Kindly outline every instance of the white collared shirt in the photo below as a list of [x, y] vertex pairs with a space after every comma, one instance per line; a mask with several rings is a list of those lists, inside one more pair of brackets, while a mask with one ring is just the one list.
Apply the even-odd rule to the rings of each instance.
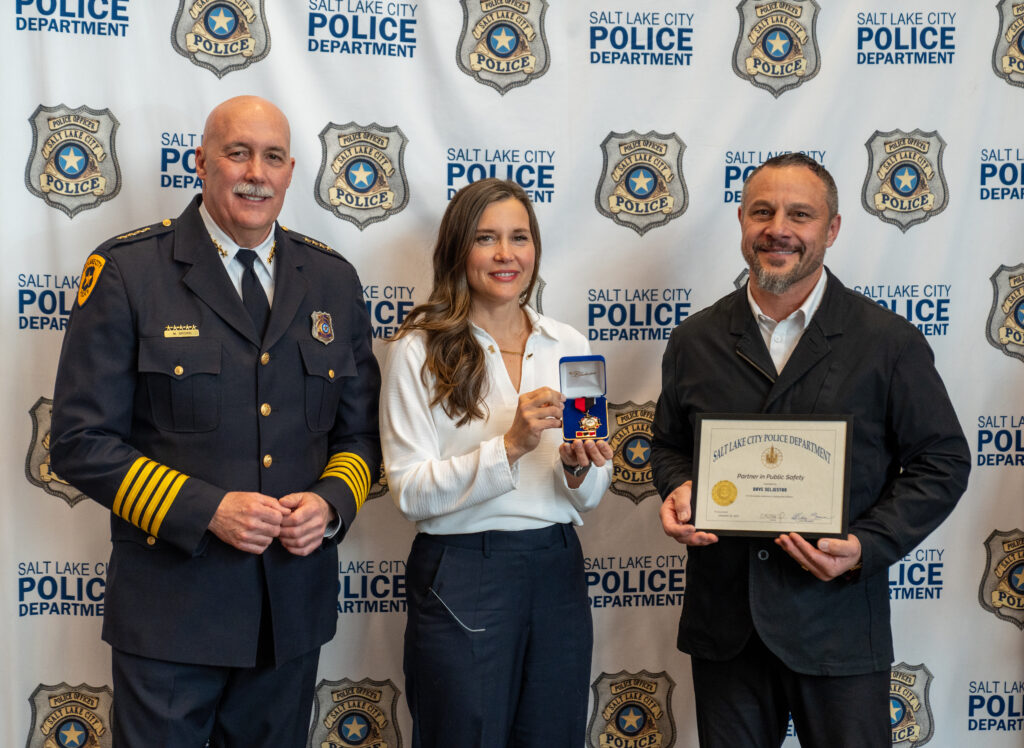
[[488, 416], [460, 426], [438, 406], [431, 406], [433, 377], [428, 376], [426, 385], [420, 375], [426, 355], [424, 332], [415, 331], [387, 344], [380, 404], [380, 430], [390, 492], [401, 512], [424, 532], [435, 534], [458, 534], [492, 530], [534, 529], [557, 523], [582, 524], [581, 514], [598, 505], [612, 478], [612, 462], [590, 469], [580, 487], [568, 488], [558, 450], [562, 437], [561, 429], [544, 429], [538, 447], [509, 466], [502, 438], [514, 419], [520, 392], [526, 393], [542, 386], [559, 389], [559, 357], [590, 354], [589, 342], [572, 327], [543, 316], [526, 307], [532, 330], [526, 343], [519, 392], [514, 388], [495, 341], [484, 329], [471, 324], [472, 335], [484, 351], [487, 378], [483, 404]]
[[799, 308], [783, 320], [777, 322], [762, 311], [751, 293], [749, 280], [747, 286], [747, 298], [764, 340], [775, 366], [777, 373], [781, 372], [821, 303], [827, 283], [827, 273], [822, 269], [821, 275], [815, 286]]
[[[220, 255], [227, 273], [240, 297], [242, 296], [242, 278], [245, 268], [235, 256], [240, 246], [223, 231], [209, 213], [205, 205], [201, 203], [199, 207], [199, 213], [210, 236], [226, 252], [226, 256]], [[257, 258], [253, 265], [257, 276], [266, 293], [270, 307], [273, 303], [275, 282], [270, 263], [270, 255], [275, 233], [273, 227], [265, 240], [256, 247], [250, 247], [256, 252]]]

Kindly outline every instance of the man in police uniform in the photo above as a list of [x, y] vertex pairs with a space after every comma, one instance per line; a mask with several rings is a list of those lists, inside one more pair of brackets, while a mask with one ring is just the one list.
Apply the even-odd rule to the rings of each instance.
[[[883, 748], [891, 745], [888, 689], [893, 650], [889, 616], [887, 568], [919, 544], [950, 513], [966, 487], [971, 455], [924, 336], [905, 320], [845, 287], [822, 264], [839, 231], [838, 195], [831, 174], [802, 154], [787, 154], [768, 160], [746, 180], [739, 214], [743, 256], [750, 268], [748, 284], [686, 320], [673, 331], [662, 364], [662, 390], [653, 421], [652, 465], [654, 482], [664, 500], [660, 514], [664, 532], [688, 546], [686, 594], [677, 639], [678, 648], [691, 655], [699, 740], [702, 748], [775, 748], [783, 743], [790, 713], [803, 748]], [[691, 510], [695, 420], [698, 413], [852, 415], [849, 535], [809, 542], [794, 531], [773, 537], [722, 537], [694, 528]]]
[[275, 224], [293, 171], [288, 121], [273, 104], [253, 96], [224, 101], [210, 113], [195, 160], [203, 191], [180, 217], [122, 235], [105, 243], [90, 256], [61, 354], [54, 399], [51, 454], [55, 471], [111, 511], [112, 553], [108, 569], [103, 637], [113, 648], [114, 695], [113, 734], [117, 746], [216, 746], [301, 746], [305, 742], [320, 646], [336, 631], [337, 544], [350, 527], [380, 466], [377, 415], [379, 379], [360, 282], [352, 266], [325, 245]]

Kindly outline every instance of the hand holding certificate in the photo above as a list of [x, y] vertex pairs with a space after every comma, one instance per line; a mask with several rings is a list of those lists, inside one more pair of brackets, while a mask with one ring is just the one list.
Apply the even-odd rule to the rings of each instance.
[[848, 518], [850, 416], [815, 416], [719, 415], [704, 414], [697, 419], [693, 496], [693, 524], [698, 530], [723, 535], [777, 536], [783, 533], [797, 532], [806, 537], [846, 537]]

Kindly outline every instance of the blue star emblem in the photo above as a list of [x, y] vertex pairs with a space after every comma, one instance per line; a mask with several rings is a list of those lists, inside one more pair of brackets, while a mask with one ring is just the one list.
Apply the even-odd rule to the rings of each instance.
[[892, 725], [897, 725], [904, 719], [905, 709], [903, 703], [898, 699], [894, 698], [890, 698], [890, 720]]
[[56, 735], [59, 745], [63, 748], [76, 748], [85, 744], [88, 734], [82, 723], [76, 720], [67, 720], [58, 730]]
[[774, 60], [779, 60], [785, 58], [792, 46], [790, 35], [781, 29], [777, 29], [765, 38], [764, 47], [765, 52]]
[[649, 440], [643, 437], [638, 437], [627, 442], [625, 449], [625, 455], [627, 460], [631, 465], [638, 466], [644, 465], [649, 460], [650, 444]]
[[492, 29], [488, 35], [488, 43], [491, 49], [495, 54], [505, 57], [513, 53], [518, 45], [518, 37], [515, 31], [509, 26], [505, 24], [498, 24]]
[[367, 735], [369, 726], [368, 721], [361, 715], [357, 714], [353, 714], [342, 721], [341, 728], [341, 736], [345, 741], [349, 743], [362, 741]]
[[57, 158], [57, 166], [61, 172], [70, 177], [76, 177], [84, 171], [88, 163], [88, 160], [83, 149], [79, 145], [67, 144], [59, 150]]
[[908, 164], [893, 172], [893, 177], [891, 183], [895, 190], [903, 195], [911, 194], [917, 187], [919, 180], [919, 176], [917, 170]]
[[620, 711], [617, 717], [617, 723], [620, 730], [628, 735], [633, 735], [639, 732], [643, 727], [645, 723], [645, 716], [643, 711], [637, 707], [630, 705]]
[[[1010, 585], [1018, 592], [1024, 591], [1024, 564], [1020, 564], [1010, 572]], [[1024, 313], [1019, 305], [1017, 312], [1018, 319]]]
[[645, 167], [639, 167], [632, 170], [627, 177], [627, 185], [630, 192], [634, 195], [641, 198], [646, 197], [653, 192], [657, 184], [657, 180], [651, 170]]
[[361, 192], [364, 192], [370, 189], [376, 181], [377, 175], [376, 171], [369, 162], [363, 159], [357, 159], [350, 164], [346, 172], [349, 184], [355, 189]]
[[234, 31], [237, 24], [237, 17], [232, 9], [224, 5], [218, 5], [211, 9], [206, 16], [206, 26], [208, 31], [215, 36], [219, 38], [225, 38], [231, 35]]

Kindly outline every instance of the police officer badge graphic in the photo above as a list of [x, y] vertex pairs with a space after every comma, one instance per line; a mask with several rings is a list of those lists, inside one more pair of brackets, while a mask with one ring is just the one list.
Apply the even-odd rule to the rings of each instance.
[[979, 589], [979, 602], [982, 607], [1000, 618], [1011, 622], [1019, 628], [1024, 629], [1024, 533], [1019, 528], [1011, 531], [993, 531], [985, 541], [987, 557], [985, 570]]
[[663, 134], [652, 131], [642, 134], [634, 130], [627, 133], [610, 132], [601, 145], [603, 164], [595, 198], [595, 204], [599, 212], [621, 225], [631, 228], [641, 236], [649, 230], [665, 224], [683, 214], [688, 207], [688, 191], [683, 177], [682, 160], [686, 145], [675, 133]]
[[993, 288], [993, 301], [987, 324], [987, 337], [990, 344], [999, 349], [1005, 354], [1024, 361], [1024, 262], [1013, 267], [1002, 265], [990, 278]]
[[114, 140], [119, 123], [109, 109], [95, 110], [85, 106], [73, 109], [61, 104], [53, 107], [39, 105], [29, 119], [32, 129], [33, 139], [25, 174], [26, 188], [49, 205], [62, 211], [72, 218], [80, 211], [96, 207], [117, 195], [122, 184]]
[[524, 85], [546, 73], [549, 65], [549, 51], [544, 26], [544, 20], [548, 4], [546, 0], [461, 0], [463, 11], [463, 27], [457, 51], [457, 61], [460, 69], [480, 82], [497, 90], [503, 95], [510, 89]]
[[373, 123], [365, 126], [351, 122], [344, 125], [328, 123], [320, 133], [322, 160], [315, 188], [315, 198], [320, 205], [340, 218], [352, 222], [361, 230], [373, 223], [384, 220], [405, 208], [409, 198], [409, 188], [404, 165], [404, 153], [408, 140], [398, 126], [386, 127]]
[[769, 91], [776, 97], [814, 77], [820, 69], [820, 54], [816, 34], [816, 22], [819, 6], [814, 0], [742, 0], [737, 7], [740, 18], [740, 27], [733, 55], [733, 68], [736, 75], [749, 81], [755, 86]]
[[200, 67], [210, 70], [220, 78], [233, 71], [244, 68], [266, 57], [270, 49], [270, 33], [265, 19], [264, 0], [181, 0], [172, 27], [171, 39], [174, 49]]
[[109, 728], [112, 702], [112, 690], [108, 687], [95, 688], [84, 684], [74, 687], [63, 683], [55, 686], [39, 685], [29, 698], [32, 714], [26, 748], [110, 748], [113, 744]]
[[622, 404], [609, 403], [609, 415], [612, 431], [608, 442], [613, 451], [613, 478], [610, 489], [613, 493], [630, 499], [636, 505], [644, 499], [657, 493], [652, 483], [651, 453], [652, 425], [655, 403], [651, 401], [638, 405], [630, 401]]
[[356, 682], [346, 678], [339, 681], [321, 681], [317, 686], [313, 720], [306, 748], [401, 748], [402, 742], [397, 725], [397, 699], [399, 692], [391, 681], [377, 681], [367, 678]]
[[389, 491], [385, 466], [382, 463], [378, 479], [372, 484], [368, 493], [366, 502], [384, 496]]
[[930, 701], [930, 687], [933, 676], [925, 665], [910, 666], [905, 663], [901, 663], [892, 667], [890, 671], [890, 709], [891, 745], [895, 748], [907, 748], [911, 746], [922, 746], [930, 740], [934, 732], [934, 721]]
[[587, 735], [587, 748], [667, 748], [675, 744], [676, 732], [671, 706], [671, 695], [675, 684], [665, 671], [653, 675], [645, 670], [635, 674], [624, 671], [614, 674], [602, 673], [592, 685], [594, 704]]
[[897, 129], [885, 132], [876, 131], [865, 144], [870, 158], [862, 192], [862, 204], [866, 211], [877, 216], [883, 221], [898, 226], [904, 234], [911, 226], [925, 221], [944, 210], [948, 202], [948, 191], [941, 158], [946, 144], [937, 131], [926, 132], [918, 129], [909, 132]]
[[63, 499], [71, 507], [87, 497], [52, 471], [50, 464], [50, 427], [53, 400], [49, 398], [40, 397], [29, 411], [32, 419], [32, 435], [25, 465], [26, 477], [28, 481], [52, 495]]
[[1024, 3], [1013, 0], [1000, 0], [997, 6], [1000, 19], [998, 32], [993, 51], [992, 63], [995, 74], [1012, 85], [1024, 87]]

